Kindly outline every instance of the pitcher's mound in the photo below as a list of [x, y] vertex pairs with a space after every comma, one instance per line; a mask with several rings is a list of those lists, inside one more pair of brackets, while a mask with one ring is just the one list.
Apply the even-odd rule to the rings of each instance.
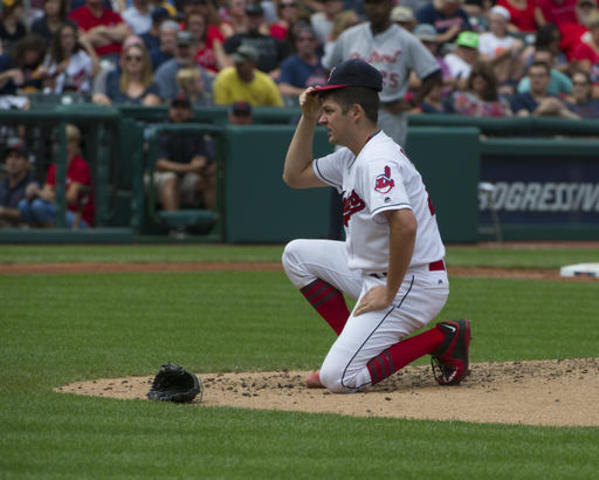
[[[199, 373], [205, 388], [201, 406], [226, 406], [244, 408], [343, 414], [344, 415], [439, 420], [458, 420], [472, 422], [564, 426], [599, 426], [599, 411], [596, 407], [596, 401], [599, 396], [599, 358], [497, 363], [479, 363], [471, 365], [471, 373], [458, 387], [442, 387], [437, 385], [428, 366], [409, 366], [367, 392], [347, 395], [332, 394], [322, 389], [307, 389], [303, 384], [303, 378], [310, 372], [298, 371], [224, 373]], [[116, 379], [104, 379], [73, 383], [55, 388], [58, 392], [126, 399], [144, 399], [154, 377], [132, 377]]]

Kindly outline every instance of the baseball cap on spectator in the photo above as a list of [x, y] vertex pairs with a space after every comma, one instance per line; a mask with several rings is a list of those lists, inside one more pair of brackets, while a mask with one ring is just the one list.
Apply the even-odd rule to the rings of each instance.
[[161, 6], [158, 6], [153, 9], [151, 15], [153, 23], [158, 23], [163, 20], [169, 18], [169, 13], [167, 9]]
[[178, 93], [171, 101], [171, 106], [174, 107], [192, 108], [191, 103], [187, 96], [182, 93]]
[[509, 11], [504, 7], [502, 6], [497, 5], [493, 7], [492, 7], [490, 11], [490, 14], [494, 14], [498, 15], [502, 17], [509, 22], [511, 20], [511, 16]]
[[366, 62], [358, 59], [351, 59], [340, 64], [332, 70], [326, 85], [322, 86], [318, 86], [314, 88], [311, 93], [339, 89], [349, 87], [360, 87], [369, 88], [380, 92], [382, 89], [382, 76], [379, 70]]
[[479, 40], [478, 36], [475, 32], [469, 31], [462, 31], [458, 36], [456, 41], [456, 45], [474, 49], [478, 49], [478, 40]]
[[436, 41], [437, 32], [434, 26], [430, 24], [423, 23], [416, 26], [413, 33], [418, 39], [424, 42], [427, 41], [429, 42]]
[[232, 104], [231, 110], [234, 115], [247, 116], [251, 115], [252, 110], [251, 106], [248, 102], [244, 101], [237, 101]]
[[187, 31], [181, 31], [177, 33], [177, 44], [180, 45], [190, 45], [196, 42], [196, 38], [195, 37], [191, 32]]
[[245, 13], [248, 15], [253, 15], [257, 16], [259, 15], [263, 15], [264, 13], [263, 7], [258, 3], [248, 3], [245, 9]]
[[246, 61], [250, 61], [254, 63], [258, 61], [259, 53], [257, 49], [250, 45], [245, 44], [241, 44], [236, 51], [236, 52], [231, 55], [231, 59], [236, 63], [242, 63]]
[[402, 6], [395, 6], [391, 12], [391, 22], [410, 22], [415, 20], [415, 17], [413, 13], [412, 9]]
[[596, 0], [578, 0], [577, 5], [578, 6], [583, 6], [587, 5], [592, 7], [593, 6], [597, 6], [597, 4]]
[[21, 154], [26, 157], [28, 156], [28, 151], [26, 145], [24, 141], [17, 137], [12, 137], [7, 142], [7, 149], [6, 147], [7, 152], [17, 152]]

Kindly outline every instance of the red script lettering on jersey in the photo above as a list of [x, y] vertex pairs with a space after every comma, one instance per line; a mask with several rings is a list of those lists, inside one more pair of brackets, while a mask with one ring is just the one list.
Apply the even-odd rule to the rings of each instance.
[[378, 192], [384, 194], [389, 192], [394, 186], [394, 181], [391, 177], [391, 171], [389, 166], [385, 166], [383, 174], [377, 176], [374, 189]]
[[356, 192], [352, 190], [351, 194], [347, 197], [343, 198], [344, 215], [343, 213], [344, 221], [344, 225], [347, 227], [350, 219], [352, 215], [360, 211], [365, 208], [365, 204], [363, 200], [358, 196]]

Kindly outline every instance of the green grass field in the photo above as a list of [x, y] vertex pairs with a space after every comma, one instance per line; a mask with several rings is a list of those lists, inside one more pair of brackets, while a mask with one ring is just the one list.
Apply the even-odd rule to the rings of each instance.
[[[2, 336], [3, 379], [0, 385], [0, 479], [195, 478], [308, 479], [320, 478], [483, 479], [596, 479], [599, 466], [599, 428], [565, 428], [405, 420], [183, 406], [142, 401], [92, 398], [53, 393], [53, 387], [76, 380], [154, 374], [162, 362], [173, 360], [196, 372], [318, 368], [334, 336], [288, 282], [283, 272], [213, 272], [199, 273], [32, 275], [0, 276], [0, 332]], [[470, 317], [473, 323], [472, 362], [595, 357], [599, 343], [599, 282], [584, 283], [481, 278], [451, 278], [451, 297], [440, 317], [449, 318]], [[0, 247], [0, 264], [25, 262], [278, 261], [283, 247], [232, 247], [206, 245], [179, 247], [100, 247]], [[462, 247], [448, 249], [449, 265], [551, 268], [599, 258], [598, 249], [512, 249]]]

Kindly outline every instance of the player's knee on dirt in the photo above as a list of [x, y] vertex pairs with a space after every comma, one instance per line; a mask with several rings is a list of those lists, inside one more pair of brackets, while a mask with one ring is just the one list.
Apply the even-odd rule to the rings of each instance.
[[[320, 370], [320, 379], [322, 384], [333, 393], [349, 393], [354, 392], [364, 387], [365, 379], [361, 378], [363, 377], [361, 370], [356, 370], [352, 372], [343, 365], [328, 365], [324, 363]], [[366, 381], [366, 387], [370, 384]]]

